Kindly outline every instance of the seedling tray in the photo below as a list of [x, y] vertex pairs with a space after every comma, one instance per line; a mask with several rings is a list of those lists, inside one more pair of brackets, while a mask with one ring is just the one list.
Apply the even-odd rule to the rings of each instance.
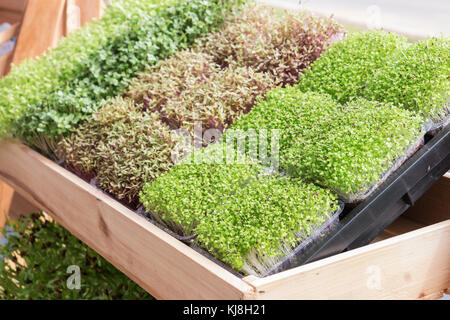
[[429, 134], [425, 135], [425, 145], [407, 161], [383, 183], [379, 186], [375, 192], [353, 209], [351, 204], [347, 204], [336, 227], [327, 234], [304, 251], [299, 255], [294, 256], [281, 267], [273, 270], [268, 274], [273, 274], [292, 267], [301, 265], [366, 245], [371, 242], [388, 226], [410, 207], [438, 180], [450, 169], [450, 124], [433, 135]]
[[[281, 270], [288, 269], [291, 265], [292, 257], [300, 255], [308, 248], [335, 227], [336, 227], [339, 221], [339, 218], [345, 207], [344, 203], [340, 202], [339, 207], [325, 222], [315, 228], [312, 233], [286, 256], [272, 269], [260, 276], [264, 276], [272, 270]], [[194, 250], [238, 277], [242, 277], [244, 276], [221, 261], [217, 259], [207, 251], [197, 245], [194, 240], [195, 236], [184, 238], [178, 235], [158, 222], [152, 219], [148, 213], [147, 214], [142, 207], [135, 211], [137, 214], [172, 236], [173, 237], [187, 245]]]
[[[27, 147], [13, 141], [1, 141], [0, 146], [0, 177], [31, 203], [49, 214], [59, 223], [117, 267], [156, 298], [163, 299], [372, 299], [397, 299], [436, 298], [442, 296], [442, 291], [450, 287], [448, 272], [450, 257], [450, 212], [446, 209], [449, 205], [450, 175], [442, 179], [432, 187], [433, 191], [420, 199], [414, 209], [435, 207], [429, 211], [421, 209], [413, 215], [402, 216], [379, 237], [376, 243], [265, 277], [237, 276], [162, 230], [72, 173]], [[367, 281], [373, 266], [377, 267], [376, 272], [383, 275], [379, 289], [370, 288]]]
[[297, 266], [296, 262], [303, 254], [324, 236], [329, 233], [337, 227], [339, 223], [339, 218], [343, 211], [345, 207], [344, 203], [341, 203], [339, 209], [324, 223], [312, 233], [310, 237], [301, 243], [288, 255], [277, 265], [275, 266], [265, 274], [262, 276], [265, 276], [283, 271]]

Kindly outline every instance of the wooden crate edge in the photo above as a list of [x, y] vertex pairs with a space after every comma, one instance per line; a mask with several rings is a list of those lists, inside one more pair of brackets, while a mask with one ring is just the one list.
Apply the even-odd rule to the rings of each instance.
[[254, 295], [253, 287], [187, 246], [177, 240], [71, 173], [25, 146], [13, 141], [2, 141], [0, 145], [0, 177], [23, 195], [34, 205], [44, 210], [76, 236], [100, 254], [157, 298], [166, 299], [252, 299]]
[[[264, 278], [248, 277], [243, 279], [256, 288], [257, 299], [285, 299], [289, 298], [306, 299], [422, 299], [439, 296], [450, 287], [450, 219], [442, 222], [413, 231], [363, 247]], [[381, 277], [377, 284], [377, 276]]]

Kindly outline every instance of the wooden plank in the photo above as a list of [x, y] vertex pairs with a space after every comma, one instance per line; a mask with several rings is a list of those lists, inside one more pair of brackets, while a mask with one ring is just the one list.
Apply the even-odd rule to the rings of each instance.
[[0, 177], [15, 189], [26, 195], [28, 200], [42, 209], [76, 236], [104, 257], [157, 298], [170, 299], [242, 299], [252, 297], [254, 292], [252, 287], [237, 277], [161, 230], [71, 173], [28, 148], [18, 143], [3, 141], [0, 145]]
[[393, 235], [385, 231], [384, 231], [376, 237], [371, 243], [374, 243], [388, 239], [393, 237]]
[[76, 0], [68, 0], [66, 1], [65, 22], [65, 36], [66, 36], [72, 32], [80, 28], [81, 24], [81, 16], [80, 7], [77, 5]]
[[13, 220], [17, 219], [21, 216], [24, 216], [39, 212], [41, 210], [26, 200], [26, 198], [21, 195], [16, 191], [14, 193], [12, 197], [11, 203], [8, 214], [9, 219]]
[[102, 17], [104, 12], [105, 4], [103, 0], [75, 0], [77, 5], [80, 9], [81, 16], [80, 18], [81, 26], [83, 26], [87, 23], [91, 22], [95, 19], [98, 19]]
[[[374, 243], [391, 238], [395, 236], [399, 235], [416, 230], [417, 230], [426, 226], [425, 224], [419, 223], [404, 216], [401, 216], [396, 220], [371, 242]], [[450, 219], [450, 215], [448, 218]]]
[[99, 19], [103, 16], [104, 4], [103, 0], [66, 0], [66, 7], [65, 18], [66, 22], [65, 29], [65, 35], [67, 35], [83, 26], [87, 23], [91, 22], [95, 19]]
[[8, 53], [8, 54], [0, 56], [0, 78], [8, 73], [10, 64], [13, 56], [13, 52]]
[[[425, 227], [426, 225], [419, 223], [418, 223], [403, 216], [401, 216], [390, 225], [386, 228], [385, 232], [389, 233], [391, 236], [395, 236], [399, 235], [419, 229]], [[448, 218], [450, 219], [450, 215]]]
[[24, 198], [16, 192], [7, 184], [0, 180], [0, 238], [1, 236], [1, 230], [4, 226], [6, 221], [6, 216], [11, 220], [17, 219], [22, 215], [27, 215], [36, 212], [40, 210], [33, 206]]
[[448, 172], [422, 196], [404, 215], [407, 218], [426, 225], [437, 223], [445, 220], [450, 219], [450, 175]]
[[18, 34], [19, 28], [20, 23], [16, 23], [10, 26], [12, 27], [8, 29], [1, 32], [0, 33], [0, 44], [1, 44], [11, 39]]
[[1, 0], [0, 3], [0, 10], [7, 10], [11, 11], [22, 12], [24, 11], [26, 6], [27, 0]]
[[1, 230], [4, 226], [5, 225], [6, 217], [10, 209], [14, 191], [10, 186], [5, 183], [1, 181], [0, 182], [0, 238], [1, 236]]
[[56, 22], [52, 41], [45, 50], [44, 52], [48, 50], [50, 48], [56, 47], [59, 41], [62, 37], [66, 36], [66, 23], [67, 15], [66, 8], [67, 0], [61, 0], [64, 2], [62, 10], [59, 15], [55, 16]]
[[63, 34], [64, 29], [62, 21], [64, 16], [65, 0], [29, 0], [26, 9], [14, 56], [13, 62], [16, 66], [25, 59], [33, 58], [42, 54], [50, 47], [54, 47]]
[[23, 14], [20, 12], [10, 11], [6, 11], [2, 10], [1, 12], [0, 10], [0, 24], [7, 22], [6, 23], [14, 24], [21, 21]]
[[14, 191], [9, 185], [5, 183], [0, 180], [0, 215], [3, 216], [7, 214], [8, 214], [9, 210], [10, 210], [14, 193]]
[[255, 287], [257, 294], [256, 299], [407, 299], [421, 299], [439, 296], [444, 290], [450, 287], [450, 219], [443, 222], [350, 251], [261, 279], [253, 277], [243, 279]]
[[396, 236], [402, 234], [416, 230], [425, 227], [426, 225], [418, 223], [402, 216], [396, 220], [371, 242], [374, 243], [388, 239]]

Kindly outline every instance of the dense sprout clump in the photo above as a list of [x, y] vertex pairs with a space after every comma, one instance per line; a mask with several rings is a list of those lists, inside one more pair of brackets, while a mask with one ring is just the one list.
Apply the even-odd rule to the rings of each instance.
[[79, 66], [98, 50], [102, 50], [111, 37], [123, 28], [129, 18], [139, 19], [144, 15], [155, 10], [155, 5], [162, 2], [158, 0], [115, 0], [106, 8], [105, 13], [101, 20], [93, 22], [62, 39], [56, 48], [52, 49], [45, 55], [34, 60], [25, 61], [13, 68], [11, 72], [0, 80], [0, 136], [10, 136], [14, 134], [11, 130], [11, 124], [30, 106], [38, 103], [51, 93], [73, 79], [78, 71]]
[[450, 112], [450, 37], [445, 38], [434, 38], [418, 41], [401, 50], [371, 77], [367, 81], [363, 94], [367, 98], [372, 100], [389, 102], [415, 112], [424, 117], [425, 120], [430, 120], [439, 121], [445, 118]]
[[[152, 214], [153, 218], [186, 236], [195, 236], [197, 244], [204, 248], [214, 256], [238, 270], [258, 274], [264, 272], [264, 261], [284, 256], [283, 247], [291, 249], [307, 238], [315, 227], [325, 222], [338, 207], [335, 194], [313, 185], [305, 183], [298, 179], [292, 179], [278, 174], [272, 175], [262, 175], [260, 166], [250, 160], [240, 164], [234, 163], [205, 162], [202, 158], [203, 163], [182, 163], [175, 166], [171, 171], [145, 186], [141, 194], [141, 201]], [[211, 149], [217, 148], [217, 144], [206, 148], [204, 153], [208, 154]], [[254, 256], [259, 256], [260, 263], [254, 263]]]
[[169, 128], [159, 120], [158, 115], [142, 112], [142, 106], [136, 106], [128, 100], [119, 98], [101, 109], [90, 120], [86, 122], [73, 134], [59, 143], [57, 154], [71, 170], [88, 180], [93, 179], [101, 189], [115, 196], [118, 200], [136, 207], [138, 203], [138, 195], [145, 182], [153, 180], [172, 166], [172, 150], [175, 144]]
[[422, 122], [420, 117], [407, 110], [396, 107], [389, 103], [372, 102], [361, 98], [352, 101], [345, 105], [339, 105], [329, 95], [311, 92], [304, 93], [292, 87], [272, 90], [247, 116], [236, 123], [235, 127], [245, 130], [253, 129], [274, 128], [282, 130], [280, 141], [280, 166], [293, 176], [299, 177], [331, 189], [345, 199], [365, 191], [380, 179], [383, 174], [395, 163], [422, 134]]
[[381, 31], [372, 31], [368, 32], [363, 32], [351, 33], [342, 41], [336, 42], [330, 49], [323, 53], [319, 59], [315, 61], [300, 80], [299, 87], [302, 91], [312, 91], [330, 94], [336, 100], [341, 103], [345, 103], [354, 97], [361, 96], [365, 87], [367, 80], [371, 78], [378, 69], [382, 68], [392, 59], [392, 55], [404, 47], [406, 43], [406, 39], [395, 34]]
[[203, 131], [212, 128], [222, 131], [252, 108], [258, 97], [263, 96], [268, 90], [274, 86], [273, 79], [267, 74], [255, 72], [251, 67], [239, 67], [234, 64], [222, 70], [212, 61], [212, 57], [204, 53], [189, 51], [183, 51], [160, 63], [148, 72], [142, 74], [129, 88], [128, 95], [138, 103], [143, 103], [146, 112], [160, 114], [160, 119], [174, 129], [183, 129], [193, 132], [195, 122], [199, 122], [202, 126]]
[[221, 30], [208, 35], [201, 50], [214, 56], [214, 61], [223, 67], [227, 66], [231, 63], [236, 63], [243, 66], [251, 67], [257, 72], [267, 72], [273, 75], [277, 85], [295, 84], [299, 79], [303, 70], [319, 57], [333, 42], [341, 38], [344, 34], [343, 29], [331, 19], [316, 18], [307, 12], [295, 13], [284, 12], [281, 16], [268, 7], [257, 6], [247, 8], [244, 12], [227, 22]]
[[[89, 117], [97, 110], [101, 101], [111, 99], [125, 89], [138, 72], [155, 63], [192, 44], [194, 40], [217, 27], [238, 1], [228, 0], [174, 0], [167, 3], [163, 2], [152, 6], [139, 4], [135, 7], [129, 8], [130, 12], [125, 12], [126, 20], [114, 32], [110, 32], [103, 43], [87, 55], [83, 56], [73, 68], [73, 72], [56, 77], [55, 83], [45, 96], [29, 101], [18, 110], [10, 110], [12, 124], [9, 128], [14, 135], [39, 150], [49, 155], [53, 153], [57, 142], [74, 131], [76, 127]], [[67, 50], [64, 55], [70, 56], [71, 51]]]

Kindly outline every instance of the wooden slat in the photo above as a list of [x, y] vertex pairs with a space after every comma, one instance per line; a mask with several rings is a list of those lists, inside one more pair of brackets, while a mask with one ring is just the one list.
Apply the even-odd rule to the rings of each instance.
[[376, 237], [371, 243], [374, 243], [388, 239], [393, 237], [393, 235], [385, 231], [384, 231]]
[[425, 227], [426, 225], [418, 223], [405, 217], [401, 216], [389, 226], [371, 242], [374, 243], [384, 240], [409, 232]]
[[450, 219], [443, 222], [363, 247], [261, 279], [253, 277], [243, 279], [256, 288], [258, 299], [325, 299], [422, 299], [439, 297], [445, 289], [450, 288]]
[[93, 19], [97, 19], [103, 16], [103, 15], [105, 4], [103, 0], [75, 0], [80, 9], [81, 13], [81, 26], [85, 25], [85, 24], [93, 21]]
[[72, 32], [80, 28], [81, 24], [81, 12], [80, 8], [76, 2], [76, 0], [67, 0], [66, 2], [65, 17], [65, 36], [66, 36]]
[[28, 194], [27, 198], [49, 213], [58, 221], [155, 296], [161, 298], [292, 299], [338, 299], [385, 299], [389, 298], [402, 299], [418, 298], [427, 299], [439, 297], [445, 288], [450, 287], [450, 220], [410, 232], [422, 225], [403, 217], [388, 228], [387, 235], [409, 232], [402, 235], [262, 279], [251, 277], [245, 278], [246, 283], [179, 242], [70, 173], [22, 145], [11, 142], [1, 142], [0, 147], [0, 177], [8, 181], [15, 189]]
[[[53, 31], [54, 37], [47, 38], [53, 42], [48, 46], [52, 46], [63, 34], [65, 29], [69, 28], [72, 31], [80, 27], [80, 25], [91, 21], [95, 18], [101, 18], [104, 4], [102, 0], [67, 0], [66, 10], [69, 12], [57, 15], [58, 26]], [[38, 209], [25, 200], [19, 193], [15, 192], [10, 195], [10, 199], [6, 200], [5, 198], [1, 201], [10, 203], [8, 215], [12, 219], [18, 218], [20, 215], [24, 215], [38, 211]], [[14, 0], [10, 1], [0, 0], [0, 8], [6, 9], [19, 12], [24, 11], [27, 1]], [[0, 44], [18, 35], [20, 24], [16, 23], [11, 28], [0, 33]], [[14, 53], [11, 53], [5, 56], [0, 56], [0, 77], [6, 74], [10, 69], [9, 65], [12, 61]], [[73, 11], [67, 9], [75, 6], [80, 11], [79, 5], [81, 8], [82, 17], [73, 17]], [[31, 32], [40, 32], [40, 29], [33, 25], [28, 19], [27, 27], [32, 28]], [[17, 56], [23, 58], [28, 54], [32, 54], [34, 51], [28, 51], [28, 53], [18, 53]], [[30, 12], [37, 9], [32, 4], [30, 7]], [[59, 2], [55, 10], [58, 11], [60, 7]], [[48, 2], [42, 1], [41, 3], [52, 5]], [[22, 34], [30, 34], [30, 30], [25, 32]], [[19, 46], [19, 51], [24, 48]], [[47, 10], [52, 9], [48, 6]], [[40, 23], [39, 19], [35, 21]], [[30, 15], [29, 12], [27, 19]]]
[[1, 181], [0, 182], [0, 216], [3, 216], [8, 213], [11, 206], [12, 200], [13, 195], [14, 191], [10, 186], [5, 183]]
[[[392, 236], [396, 236], [399, 235], [419, 229], [425, 227], [426, 225], [419, 223], [418, 223], [403, 216], [401, 216], [396, 220], [389, 226], [384, 230]], [[449, 214], [448, 219], [450, 219], [450, 215]]]
[[9, 186], [7, 184], [0, 181], [0, 238], [1, 236], [1, 229], [4, 227], [5, 223], [6, 217], [10, 209], [13, 196], [14, 192], [14, 190]]
[[399, 235], [419, 229], [425, 227], [426, 225], [418, 223], [405, 217], [401, 216], [389, 226], [371, 242], [374, 243], [391, 238], [395, 236]]
[[95, 19], [99, 19], [103, 16], [104, 6], [105, 6], [103, 0], [67, 0], [66, 3], [65, 17], [66, 21], [65, 30], [65, 34], [66, 36], [73, 31], [83, 26], [87, 23], [91, 22]]
[[23, 197], [19, 194], [12, 188], [4, 182], [0, 181], [0, 237], [1, 235], [1, 229], [4, 227], [6, 220], [7, 215], [10, 220], [18, 219], [22, 215], [28, 215], [32, 213], [39, 212], [39, 209], [32, 205]]
[[9, 219], [13, 220], [17, 219], [21, 216], [24, 216], [39, 212], [41, 210], [40, 209], [30, 203], [26, 198], [21, 195], [16, 191], [14, 193], [12, 197], [11, 204], [10, 206], [8, 215]]
[[6, 23], [14, 24], [21, 21], [23, 15], [21, 12], [9, 11], [0, 11], [0, 24], [7, 22]]
[[426, 193], [423, 196], [413, 207], [406, 212], [378, 236], [374, 239], [372, 243], [375, 243], [392, 237], [397, 235], [416, 230], [423, 227], [450, 219], [450, 174], [446, 174]]
[[419, 223], [425, 224], [427, 225], [437, 223], [449, 219], [450, 215], [450, 175], [448, 172], [422, 196], [404, 215], [406, 217]]
[[6, 74], [9, 70], [9, 66], [11, 62], [13, 56], [13, 52], [8, 53], [8, 54], [0, 56], [0, 78]]
[[13, 63], [17, 65], [25, 59], [33, 58], [42, 54], [50, 47], [54, 47], [62, 35], [64, 30], [62, 20], [64, 16], [65, 0], [29, 0], [26, 9], [16, 47]]
[[91, 247], [157, 298], [174, 299], [239, 299], [250, 298], [254, 292], [251, 286], [158, 228], [79, 178], [28, 148], [17, 143], [2, 141], [0, 145], [0, 178], [23, 194], [27, 194], [27, 199], [53, 217], [58, 222]]
[[27, 0], [1, 0], [0, 3], [0, 10], [7, 10], [11, 11], [22, 12], [24, 11], [26, 6]]

